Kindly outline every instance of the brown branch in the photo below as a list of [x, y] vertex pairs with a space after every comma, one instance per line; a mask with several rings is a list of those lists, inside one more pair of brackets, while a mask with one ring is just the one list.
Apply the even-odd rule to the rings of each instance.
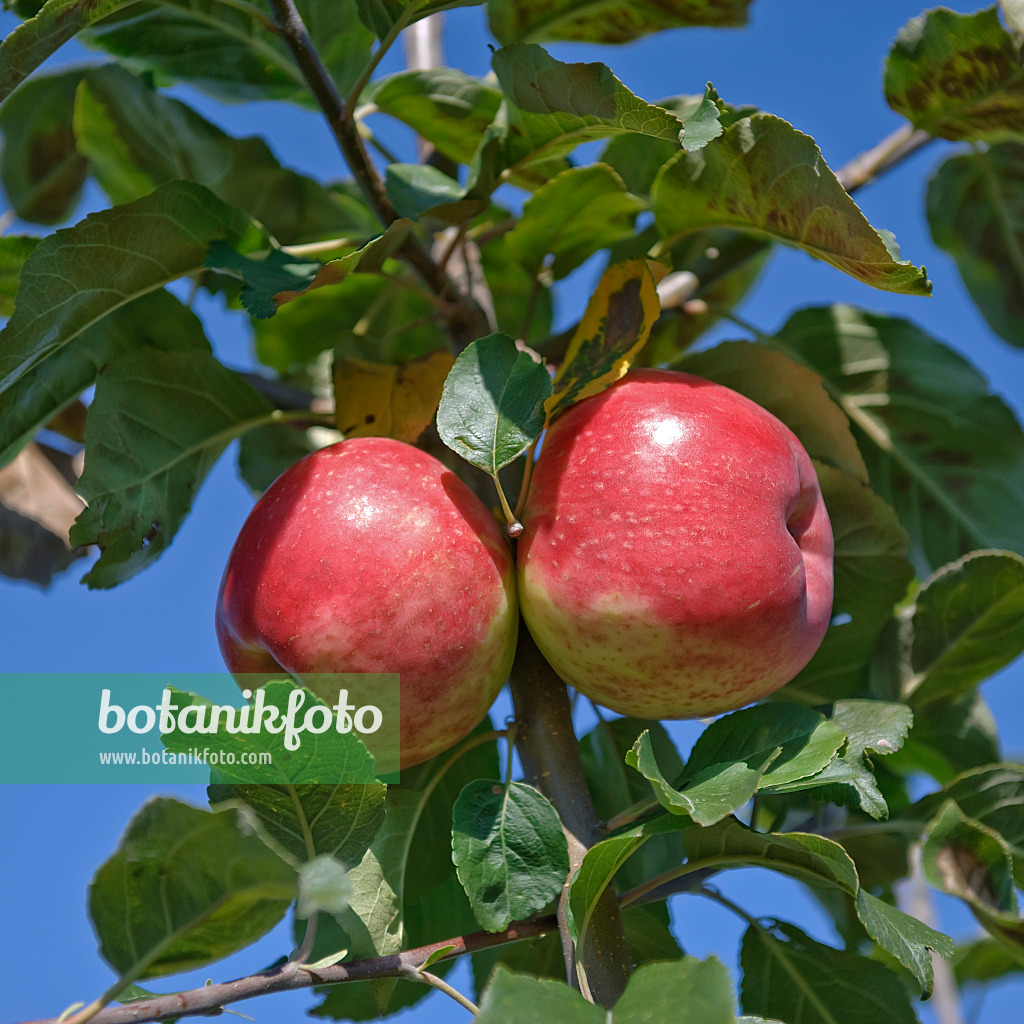
[[[292, 963], [254, 975], [193, 990], [105, 1008], [91, 1018], [91, 1024], [140, 1024], [190, 1016], [214, 1015], [229, 1004], [257, 996], [347, 982], [395, 977], [409, 977], [411, 972], [419, 971], [433, 952], [450, 946], [454, 947], [438, 959], [450, 959], [496, 946], [543, 935], [557, 928], [555, 916], [517, 923], [500, 933], [479, 932], [444, 940], [389, 956], [349, 962], [311, 971]], [[58, 1024], [57, 1017], [25, 1024]]]
[[[586, 851], [603, 837], [584, 776], [566, 687], [538, 650], [525, 625], [521, 622], [516, 658], [511, 677], [511, 688], [518, 732], [516, 748], [522, 762], [526, 781], [544, 793], [560, 816], [569, 846], [570, 876], [577, 869]], [[601, 1006], [611, 1007], [623, 992], [633, 962], [624, 934], [614, 890], [606, 888], [591, 917], [587, 942], [579, 954], [590, 997]], [[563, 892], [557, 915], [570, 984], [578, 980], [566, 918], [568, 886]]]
[[908, 123], [898, 129], [869, 150], [854, 158], [836, 172], [836, 176], [847, 192], [851, 193], [874, 180], [878, 176], [933, 140], [933, 136], [923, 130], [916, 130]]
[[[333, 79], [321, 60], [293, 0], [269, 0], [280, 33], [321, 110], [349, 168], [365, 197], [384, 225], [391, 225], [398, 217], [378, 172], [369, 157], [350, 110], [346, 106]], [[433, 292], [452, 305], [446, 325], [454, 343], [461, 348], [476, 338], [489, 333], [486, 317], [471, 297], [461, 293], [415, 237], [410, 235], [402, 245], [401, 254]]]

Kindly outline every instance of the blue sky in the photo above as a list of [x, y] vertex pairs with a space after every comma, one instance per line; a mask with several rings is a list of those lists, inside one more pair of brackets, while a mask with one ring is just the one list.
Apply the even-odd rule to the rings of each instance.
[[[634, 92], [651, 101], [676, 93], [699, 93], [709, 78], [728, 102], [751, 103], [785, 118], [815, 138], [831, 166], [838, 167], [898, 127], [902, 120], [888, 108], [881, 93], [881, 68], [896, 31], [921, 9], [908, 0], [882, 0], [824, 5], [817, 0], [755, 0], [750, 28], [739, 31], [677, 30], [618, 49], [566, 45], [553, 49], [561, 59], [605, 60]], [[45, 593], [24, 584], [0, 581], [0, 639], [6, 671], [215, 671], [222, 667], [213, 630], [213, 607], [222, 566], [252, 501], [228, 457], [217, 464], [179, 535], [157, 564], [113, 592], [89, 592], [79, 584], [82, 562]], [[115, 847], [119, 833], [147, 793], [141, 786], [0, 787], [4, 840], [0, 847], [5, 884], [0, 890], [0, 958], [7, 968], [0, 996], [0, 1020], [23, 1020], [59, 1012], [74, 1000], [90, 1000], [109, 985], [112, 976], [98, 956], [84, 908], [88, 877]], [[777, 328], [798, 306], [843, 301], [910, 318], [972, 359], [1013, 407], [1024, 416], [1024, 352], [1014, 351], [993, 335], [971, 305], [951, 259], [932, 245], [923, 212], [923, 183], [952, 147], [936, 142], [856, 196], [872, 223], [894, 231], [906, 258], [927, 266], [934, 283], [933, 299], [909, 298], [877, 292], [798, 252], [779, 252], [740, 312], [763, 331]], [[234, 134], [264, 133], [284, 163], [320, 177], [339, 176], [343, 171], [328, 130], [315, 116], [274, 104], [226, 107], [183, 88], [179, 94]], [[789, 918], [824, 942], [834, 938], [829, 924], [796, 884], [761, 872], [740, 871], [724, 880], [722, 890], [756, 914]], [[734, 968], [741, 926], [712, 904], [681, 896], [671, 905], [686, 951], [702, 957], [714, 952]], [[1023, 668], [1018, 664], [984, 685], [1001, 728], [1006, 756], [1024, 756]], [[447, 59], [473, 73], [484, 73], [490, 58], [479, 9], [465, 9], [448, 16]], [[229, 365], [245, 366], [251, 358], [245, 325], [208, 303], [202, 308], [217, 352]], [[230, 961], [191, 977], [189, 985], [251, 972], [288, 949], [288, 937], [279, 933]], [[1024, 981], [1000, 985], [987, 996], [974, 1024], [1011, 1020], [1024, 999]], [[276, 996], [239, 1009], [265, 1022], [292, 1020], [313, 1003], [309, 996]], [[469, 1019], [443, 997], [435, 996], [398, 1019], [406, 1023]], [[973, 934], [973, 921], [950, 901], [938, 900], [941, 924], [957, 938]], [[590, 267], [567, 283], [568, 317], [578, 314], [594, 276]], [[672, 727], [684, 752], [701, 728], [685, 723]], [[69, 45], [55, 63], [98, 57]], [[179, 787], [177, 795], [202, 804], [202, 789]], [[713, 338], [741, 337], [735, 328], [720, 328]], [[15, 19], [0, 14], [0, 32], [7, 34]], [[454, 978], [465, 988], [464, 968]]]

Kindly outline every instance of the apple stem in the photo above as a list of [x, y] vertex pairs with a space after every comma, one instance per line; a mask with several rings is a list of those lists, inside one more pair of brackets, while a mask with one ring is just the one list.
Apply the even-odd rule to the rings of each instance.
[[528, 492], [535, 460], [535, 454], [537, 443], [535, 440], [527, 450], [525, 454], [525, 463], [522, 480], [515, 510], [515, 514], [517, 518], [521, 515], [524, 508]]
[[492, 476], [500, 503], [507, 522], [507, 529], [508, 535], [512, 538], [517, 538], [522, 534], [524, 529], [511, 508], [506, 497], [497, 473], [492, 474]]

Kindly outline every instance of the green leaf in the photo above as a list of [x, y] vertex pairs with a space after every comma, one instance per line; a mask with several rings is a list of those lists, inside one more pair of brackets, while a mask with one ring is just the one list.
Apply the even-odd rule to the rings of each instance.
[[1006, 143], [954, 156], [945, 162], [928, 184], [926, 208], [933, 241], [954, 258], [968, 292], [993, 331], [1012, 345], [1024, 348], [1024, 169], [1024, 145]]
[[254, 428], [246, 432], [240, 440], [238, 452], [238, 472], [255, 496], [262, 494], [278, 476], [293, 464], [319, 447], [311, 438], [310, 433], [303, 424], [278, 423]]
[[244, 829], [237, 811], [208, 812], [168, 798], [153, 798], [133, 818], [114, 855], [99, 868], [89, 888], [89, 912], [98, 935], [101, 953], [126, 982], [202, 967], [252, 943], [278, 923], [297, 891], [296, 874], [261, 839]]
[[834, 759], [845, 738], [842, 729], [826, 722], [823, 715], [798, 705], [771, 703], [736, 711], [713, 722], [697, 740], [680, 781], [679, 791], [672, 787], [657, 768], [649, 742], [642, 736], [626, 760], [652, 781], [658, 801], [674, 814], [686, 813], [701, 825], [711, 825], [743, 806], [761, 788], [785, 788], [815, 774]]
[[563, 980], [557, 981], [515, 974], [500, 963], [494, 970], [480, 1002], [480, 1010], [475, 1019], [475, 1024], [550, 1024], [553, 1020], [565, 1024], [608, 1024], [610, 1013], [586, 1001], [580, 993], [567, 986]]
[[820, 374], [800, 364], [782, 352], [752, 342], [725, 342], [709, 350], [685, 356], [677, 365], [679, 369], [714, 381], [741, 393], [769, 411], [793, 431], [812, 458], [823, 461], [866, 483], [868, 479], [868, 471], [851, 430], [848, 417], [827, 392]]
[[964, 816], [997, 833], [1007, 845], [1014, 860], [1014, 869], [1018, 885], [1024, 887], [1024, 768], [1009, 764], [995, 764], [964, 773], [941, 790], [922, 799], [906, 813], [913, 820], [929, 820], [938, 816], [947, 800], [953, 800]]
[[[634, 964], [639, 965], [650, 962], [682, 959], [684, 953], [672, 932], [671, 923], [667, 900], [645, 904], [635, 904], [621, 909], [621, 916], [626, 940], [633, 955]], [[642, 858], [644, 851], [652, 848], [648, 844], [635, 857]], [[623, 871], [627, 870], [635, 861], [631, 860], [624, 866]], [[628, 888], [625, 877], [620, 875], [624, 888]], [[656, 845], [664, 845], [664, 839]], [[676, 865], [682, 858], [676, 857]], [[646, 875], [645, 880], [654, 876]]]
[[723, 133], [724, 127], [721, 121], [722, 111], [718, 94], [710, 82], [706, 86], [705, 94], [697, 107], [684, 122], [684, 134], [682, 140], [682, 148], [688, 152], [699, 150]]
[[10, 206], [21, 220], [50, 225], [69, 220], [77, 206], [88, 171], [87, 161], [77, 146], [71, 119], [75, 91], [84, 72], [75, 70], [57, 75], [36, 77], [26, 84], [0, 110], [0, 130], [5, 138], [0, 157], [0, 178]]
[[913, 770], [924, 770], [941, 784], [947, 783], [962, 772], [999, 761], [1000, 755], [998, 732], [995, 718], [980, 693], [976, 690], [953, 698], [935, 701], [916, 710], [913, 730], [899, 754], [893, 759], [897, 771], [903, 771], [906, 764], [910, 764]]
[[855, 896], [859, 888], [858, 875], [853, 862], [842, 846], [824, 837], [805, 833], [761, 833], [742, 824], [733, 817], [729, 817], [708, 828], [690, 828], [683, 835], [688, 869], [693, 872], [703, 867], [737, 867], [754, 866], [771, 869], [814, 885], [824, 884], [835, 887], [850, 896]]
[[552, 58], [538, 45], [514, 44], [494, 53], [492, 64], [507, 101], [508, 132], [502, 140], [502, 164], [513, 173], [527, 166], [562, 158], [580, 144], [620, 133], [638, 133], [681, 142], [682, 122], [674, 115], [637, 97], [624, 86], [605, 65], [598, 63], [565, 64]]
[[703, 1024], [735, 1024], [735, 995], [729, 970], [714, 956], [702, 961], [689, 956], [673, 962], [650, 964], [640, 968], [632, 975], [623, 994], [615, 1005], [611, 1018], [614, 1024], [645, 1024], [649, 1022], [678, 1020], [681, 1008], [685, 1008], [686, 1015]]
[[876, 819], [886, 820], [889, 812], [886, 802], [876, 783], [869, 755], [873, 753], [882, 756], [896, 752], [902, 745], [913, 723], [913, 711], [903, 704], [869, 700], [844, 700], [836, 703], [830, 721], [847, 735], [847, 743], [839, 758], [807, 782], [826, 787], [819, 797], [839, 804], [858, 807]]
[[295, 301], [284, 303], [271, 319], [254, 321], [257, 355], [262, 362], [282, 374], [306, 374], [308, 365], [314, 363], [323, 351], [334, 349], [338, 358], [357, 358], [375, 362], [403, 363], [447, 347], [447, 339], [438, 321], [435, 307], [414, 289], [379, 276], [355, 272], [328, 288], [307, 290], [300, 293]]
[[6, 99], [33, 70], [84, 27], [121, 9], [132, 5], [136, 0], [48, 0], [35, 16], [16, 26], [0, 43], [0, 102]]
[[211, 243], [204, 266], [231, 274], [244, 282], [240, 296], [243, 306], [254, 319], [264, 319], [274, 316], [278, 307], [275, 297], [280, 293], [302, 291], [312, 284], [323, 265], [319, 261], [292, 256], [279, 249], [273, 249], [266, 257], [255, 259], [239, 253], [226, 242]]
[[78, 486], [89, 507], [80, 515], [71, 532], [72, 544], [98, 544], [102, 555], [82, 581], [93, 587], [113, 587], [151, 563], [173, 539], [202, 480], [228, 443], [246, 429], [271, 418], [270, 406], [237, 374], [228, 370], [208, 353], [196, 351], [166, 352], [148, 348], [130, 352], [115, 361], [100, 375], [86, 425], [86, 465]]
[[9, 317], [13, 311], [15, 297], [18, 289], [21, 272], [25, 262], [38, 245], [41, 239], [33, 236], [21, 235], [0, 235], [0, 317]]
[[791, 1024], [861, 1024], [874, 1018], [892, 1024], [917, 1024], [907, 991], [898, 977], [880, 963], [818, 943], [792, 924], [776, 921], [764, 926], [753, 922], [743, 937], [739, 959], [742, 971], [741, 1006], [746, 1013], [777, 1018]]
[[815, 467], [832, 524], [835, 543], [835, 580], [834, 613], [845, 612], [855, 619], [875, 621], [879, 628], [897, 602], [903, 598], [914, 576], [913, 568], [907, 558], [908, 535], [901, 525], [894, 510], [861, 480], [815, 461]]
[[861, 889], [857, 894], [857, 914], [871, 938], [883, 948], [894, 956], [915, 975], [922, 988], [922, 998], [929, 998], [933, 984], [933, 971], [930, 950], [947, 959], [953, 955], [956, 944], [947, 936], [931, 928], [915, 918]]
[[183, 177], [208, 187], [221, 200], [248, 213], [285, 245], [349, 235], [356, 238], [372, 236], [380, 229], [375, 217], [365, 205], [335, 195], [314, 180], [283, 167], [261, 137], [233, 138], [181, 102], [157, 92], [144, 80], [113, 64], [90, 70], [77, 95], [74, 121], [79, 151], [89, 158], [91, 172], [116, 204], [136, 200], [164, 182]]
[[[674, 279], [684, 288], [687, 300], [674, 300], [666, 284], [662, 314], [638, 360], [642, 365], [655, 366], [666, 364], [672, 368], [679, 366], [681, 356], [729, 311], [738, 305], [758, 280], [775, 248], [771, 242], [725, 229], [714, 229], [687, 235], [668, 251], [674, 270], [682, 276]], [[646, 231], [645, 245], [653, 245], [658, 241], [653, 223]], [[693, 283], [686, 274], [696, 277], [697, 291], [692, 297], [688, 293]]]
[[1017, 42], [1001, 26], [996, 6], [971, 14], [961, 14], [939, 7], [913, 19], [900, 31], [888, 58], [885, 74], [885, 94], [890, 106], [910, 120], [914, 127], [945, 139], [982, 141], [1003, 138], [1007, 133], [1024, 134], [1024, 70]]
[[[336, 917], [348, 939], [349, 958], [354, 960], [390, 955], [401, 950], [406, 942], [402, 909], [406, 870], [410, 850], [411, 830], [415, 824], [418, 800], [415, 795], [404, 793], [390, 795], [384, 822], [361, 861], [349, 871], [351, 891], [348, 908]], [[371, 984], [378, 1014], [385, 1014], [396, 979], [382, 979]], [[316, 1011], [319, 1015], [330, 1015], [329, 1006], [331, 995]]]
[[[644, 135], [630, 134], [614, 136], [605, 146], [600, 159], [619, 173], [629, 191], [637, 195], [648, 196], [661, 167], [677, 154], [679, 148], [676, 142]], [[756, 107], [736, 107], [721, 100], [713, 86], [709, 82], [703, 95], [679, 95], [661, 100], [658, 105], [676, 115], [684, 123], [683, 149], [700, 148], [713, 138], [717, 138], [725, 128], [741, 118], [750, 116], [758, 112]], [[704, 251], [709, 246], [705, 244], [695, 251], [695, 255]], [[714, 133], [709, 139], [708, 129]], [[677, 260], [675, 269], [681, 269]]]
[[259, 260], [235, 251], [230, 245], [220, 242], [211, 245], [204, 266], [210, 269], [220, 269], [240, 278], [245, 283], [241, 293], [242, 303], [255, 319], [265, 319], [274, 316], [278, 308], [311, 290], [340, 283], [351, 274], [377, 272], [405, 239], [410, 221], [399, 219], [387, 227], [384, 232], [350, 253], [322, 264], [291, 255], [278, 248]]
[[[210, 802], [216, 804], [231, 800], [244, 801], [260, 820], [265, 833], [298, 861], [307, 861], [319, 855], [329, 855], [350, 866], [360, 861], [383, 819], [385, 786], [376, 780], [373, 759], [356, 734], [331, 731], [321, 734], [305, 734], [298, 750], [288, 750], [282, 735], [263, 731], [255, 733], [231, 732], [220, 718], [215, 735], [217, 750], [234, 755], [234, 764], [220, 764], [211, 769]], [[166, 749], [184, 754], [196, 745], [195, 733], [180, 731], [180, 712], [187, 707], [210, 707], [210, 702], [198, 695], [169, 688], [179, 711], [174, 730], [160, 736]], [[263, 687], [266, 707], [285, 711], [296, 685], [290, 681], [275, 681]], [[270, 753], [273, 763], [264, 767], [243, 763], [262, 753]], [[306, 690], [303, 709], [325, 703]]]
[[299, 871], [298, 882], [299, 890], [296, 913], [300, 918], [307, 918], [320, 911], [332, 914], [339, 914], [347, 908], [351, 890], [351, 884], [346, 869], [342, 863], [329, 854], [321, 854], [303, 864]]
[[932, 885], [965, 901], [984, 928], [1019, 960], [1024, 964], [1024, 922], [1021, 918], [1016, 888], [1014, 859], [1007, 841], [992, 827], [966, 817], [956, 803], [951, 800], [946, 802], [932, 824], [922, 849], [922, 863], [925, 876]]
[[555, 280], [564, 278], [594, 253], [632, 235], [635, 217], [647, 206], [642, 200], [628, 193], [618, 175], [606, 165], [596, 164], [590, 166], [566, 169], [537, 190], [524, 206], [522, 217], [505, 237], [510, 255], [535, 278], [548, 265]]
[[15, 310], [0, 336], [0, 394], [46, 360], [55, 359], [97, 321], [131, 300], [201, 268], [208, 243], [216, 239], [238, 240], [249, 225], [248, 217], [222, 203], [202, 186], [175, 180], [135, 203], [91, 214], [75, 226], [57, 231], [41, 241], [24, 265]]
[[518, 349], [512, 338], [499, 332], [472, 343], [460, 354], [446, 381], [437, 417], [437, 428], [442, 440], [459, 455], [474, 465], [493, 475], [520, 456], [539, 436], [545, 423], [544, 403], [551, 393], [551, 382], [546, 368]]
[[515, 974], [501, 963], [496, 967], [481, 998], [477, 1024], [549, 1024], [552, 1020], [572, 1024], [645, 1024], [675, 1019], [682, 1005], [702, 1024], [734, 1024], [735, 997], [728, 970], [715, 956], [702, 961], [687, 956], [678, 961], [645, 965], [633, 973], [622, 996], [610, 1012], [597, 1007], [561, 982]]
[[1024, 965], [1007, 950], [1005, 946], [991, 939], [986, 938], [971, 942], [958, 944], [952, 964], [957, 983], [962, 989], [972, 985], [984, 985], [1021, 971]]
[[100, 370], [128, 351], [148, 347], [169, 351], [209, 352], [209, 345], [198, 317], [169, 292], [161, 289], [146, 294], [115, 310], [79, 335], [72, 344], [58, 348], [6, 390], [0, 420], [0, 463], [8, 461], [55, 415], [95, 382]]
[[831, 395], [849, 416], [869, 468], [874, 489], [895, 508], [911, 539], [910, 556], [921, 576], [975, 548], [1011, 549], [1024, 554], [1024, 536], [1019, 528], [1024, 515], [1024, 433], [1007, 404], [990, 392], [987, 380], [964, 359], [905, 320], [875, 315], [845, 305], [802, 310], [793, 315], [771, 343], [821, 374]]
[[1008, 552], [981, 552], [975, 552], [939, 570], [918, 592], [910, 621], [911, 639], [904, 693], [917, 706], [966, 692], [1016, 659], [1024, 649], [1024, 557]]
[[680, 791], [671, 785], [658, 768], [648, 737], [644, 733], [637, 741], [633, 748], [626, 756], [626, 762], [650, 781], [658, 802], [673, 814], [686, 815], [701, 825], [711, 825], [748, 802], [760, 786], [762, 777], [767, 768], [780, 754], [782, 748], [777, 746], [766, 751], [752, 752], [743, 759], [732, 763], [715, 764], [705, 771], [692, 776]]
[[488, 0], [487, 7], [491, 31], [502, 44], [525, 41], [566, 40], [596, 43], [624, 43], [648, 34], [673, 28], [689, 26], [736, 27], [746, 24], [746, 9], [752, 0], [695, 0], [673, 0], [666, 2], [651, 0], [629, 0], [611, 5], [592, 5], [564, 0]]
[[[645, 778], [626, 764], [625, 758], [642, 732], [647, 731], [656, 762], [667, 779], [676, 780], [682, 774], [683, 763], [665, 728], [660, 722], [627, 718], [616, 718], [600, 722], [580, 740], [580, 754], [596, 814], [600, 820], [608, 821], [625, 808], [651, 799], [651, 786]], [[657, 843], [645, 844], [623, 865], [617, 877], [622, 888], [627, 890], [677, 866], [683, 859], [681, 836], [677, 834], [663, 836]]]
[[[160, 84], [180, 80], [228, 102], [272, 99], [293, 101], [312, 107], [315, 102], [282, 37], [274, 29], [269, 13], [262, 4], [226, 4], [211, 0], [164, 0], [133, 4], [125, 11], [105, 20], [83, 34], [83, 40], [118, 57], [121, 64], [136, 73], [152, 73]], [[368, 59], [373, 37], [357, 18], [355, 0], [299, 0], [296, 4], [321, 59], [343, 95], [350, 89]]]
[[567, 842], [556, 811], [539, 792], [522, 783], [512, 782], [507, 785], [487, 780], [476, 780], [464, 788], [455, 804], [452, 834], [453, 859], [478, 921], [487, 931], [502, 931], [513, 921], [523, 919], [540, 910], [557, 897], [564, 887], [569, 869]]
[[[455, 875], [452, 859], [452, 822], [454, 805], [464, 787], [478, 779], [499, 777], [500, 772], [497, 739], [490, 739], [459, 754], [453, 761], [451, 752], [446, 752], [428, 761], [402, 772], [402, 790], [416, 793], [424, 802], [418, 817], [413, 847], [416, 851], [407, 868], [407, 881], [413, 902], [429, 890]], [[493, 729], [492, 723], [486, 718], [467, 738], [466, 743], [474, 742], [479, 735]], [[454, 890], [461, 895], [461, 887], [455, 879]], [[433, 937], [425, 936], [423, 941], [432, 941], [438, 937], [435, 933]]]
[[639, 825], [632, 826], [618, 834], [606, 838], [593, 845], [586, 853], [570, 884], [568, 896], [567, 919], [570, 933], [578, 948], [582, 948], [586, 939], [590, 918], [605, 889], [609, 886], [617, 871], [651, 836], [676, 833], [692, 827], [690, 821], [674, 815], [664, 815]]
[[872, 227], [827, 166], [815, 142], [782, 119], [764, 113], [736, 121], [712, 144], [696, 153], [682, 152], [663, 167], [652, 189], [651, 200], [656, 222], [667, 249], [686, 233], [714, 227], [729, 227], [760, 234], [799, 248], [874, 287], [909, 294], [928, 294], [931, 288], [923, 270], [897, 258], [890, 243]]
[[474, 217], [487, 208], [489, 204], [487, 200], [468, 197], [466, 188], [456, 180], [432, 165], [397, 163], [391, 163], [386, 170], [386, 188], [388, 196], [400, 216], [415, 220], [427, 217], [453, 224], [461, 223]]
[[397, 25], [408, 25], [434, 14], [459, 7], [480, 5], [483, 0], [357, 0], [358, 13], [360, 18], [380, 39], [384, 39]]
[[[376, 956], [473, 930], [476, 926], [469, 904], [455, 874], [452, 859], [451, 821], [453, 804], [462, 787], [475, 779], [498, 774], [497, 742], [492, 739], [454, 757], [451, 751], [402, 772], [403, 786], [389, 786], [387, 818], [369, 853], [351, 874], [360, 894], [342, 918], [346, 937], [336, 939], [335, 948], [348, 947], [353, 959]], [[374, 983], [336, 986], [324, 990], [326, 996], [313, 1015], [349, 1020], [375, 1020], [385, 1007], [396, 1010], [424, 998], [427, 986], [404, 982], [379, 981]], [[492, 727], [486, 719], [471, 737]]]
[[469, 164], [488, 128], [496, 118], [502, 99], [501, 90], [456, 68], [442, 67], [402, 72], [384, 78], [375, 83], [364, 97], [364, 101], [406, 124], [418, 135], [434, 145], [442, 154], [459, 163]]

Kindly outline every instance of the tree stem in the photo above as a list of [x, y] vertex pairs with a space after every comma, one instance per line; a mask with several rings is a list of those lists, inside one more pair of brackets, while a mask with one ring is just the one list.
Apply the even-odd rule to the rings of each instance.
[[[293, 0], [269, 0], [280, 33], [320, 108], [348, 166], [365, 197], [384, 225], [392, 224], [398, 217], [379, 174], [369, 157], [357, 128], [352, 109], [347, 108], [333, 79], [321, 60]], [[463, 347], [476, 338], [488, 334], [487, 320], [477, 303], [469, 296], [461, 293], [415, 237], [410, 234], [403, 244], [400, 253], [435, 294], [451, 303], [452, 308], [446, 324], [448, 331], [457, 347]]]
[[[576, 871], [588, 849], [601, 839], [600, 825], [588, 791], [571, 716], [571, 709], [566, 687], [540, 653], [525, 626], [521, 623], [516, 659], [512, 672], [511, 687], [518, 733], [517, 746], [527, 782], [543, 792], [559, 814], [569, 845], [570, 877]], [[614, 890], [607, 888], [592, 915], [585, 949], [574, 952], [566, 921], [568, 884], [559, 903], [558, 922], [570, 984], [576, 983], [592, 1001], [610, 1008], [623, 992], [633, 961], [624, 934]]]

